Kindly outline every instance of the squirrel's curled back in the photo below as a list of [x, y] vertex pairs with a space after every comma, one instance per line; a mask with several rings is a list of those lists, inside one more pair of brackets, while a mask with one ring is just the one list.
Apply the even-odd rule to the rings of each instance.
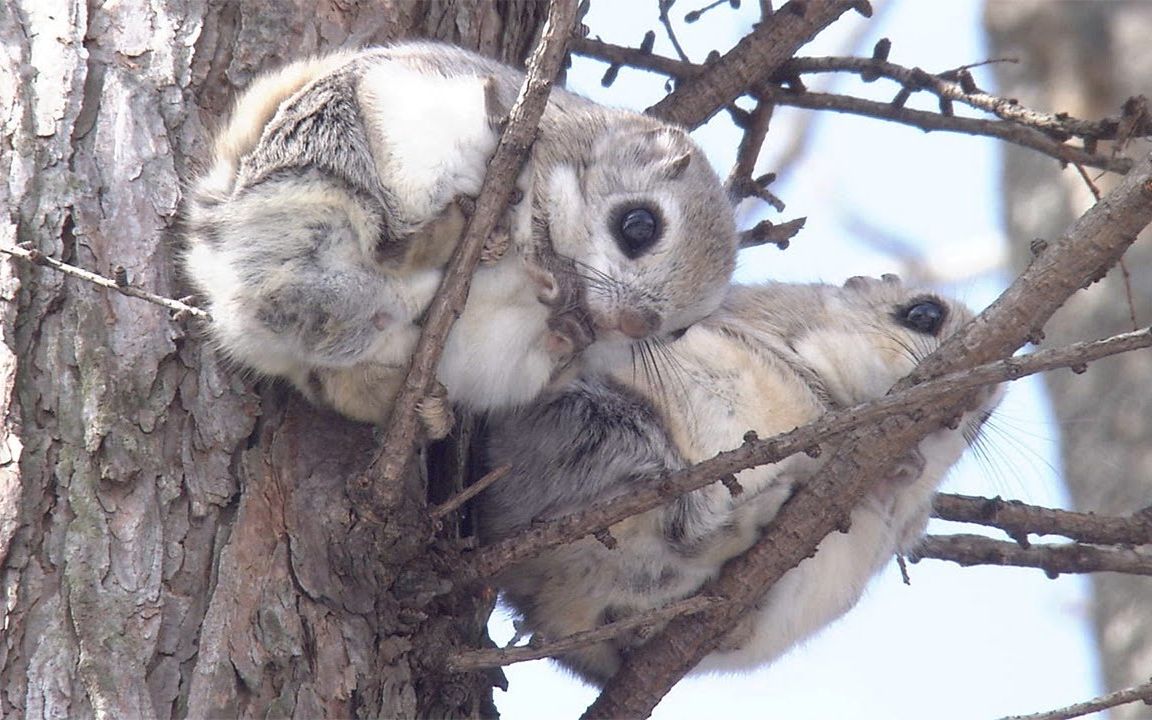
[[[258, 79], [238, 100], [233, 114], [218, 136], [210, 168], [193, 186], [186, 208], [187, 243], [180, 262], [213, 317], [210, 333], [221, 354], [257, 373], [286, 378], [308, 395], [360, 420], [383, 420], [419, 332], [419, 325], [466, 220], [457, 199], [478, 193], [503, 122], [524, 78], [522, 72], [462, 49], [430, 43], [406, 43], [301, 61]], [[608, 348], [681, 330], [717, 307], [735, 262], [737, 244], [732, 215], [718, 178], [684, 130], [635, 113], [607, 108], [559, 89], [553, 91], [519, 186], [523, 198], [501, 221], [511, 245], [501, 259], [478, 269], [464, 314], [450, 336], [437, 374], [453, 400], [477, 410], [530, 401], [586, 344]], [[561, 316], [577, 316], [580, 322], [556, 323]]]
[[[533, 406], [492, 418], [488, 459], [494, 466], [509, 465], [513, 471], [477, 498], [476, 509], [481, 542], [492, 542], [529, 526], [534, 520], [555, 518], [629, 492], [633, 485], [738, 447], [749, 429], [765, 438], [814, 420], [824, 412], [879, 398], [972, 314], [961, 305], [933, 294], [906, 288], [893, 275], [881, 280], [854, 278], [843, 286], [774, 284], [733, 288], [722, 309], [649, 358], [647, 367], [618, 366], [607, 376], [587, 375], [566, 388], [546, 393]], [[693, 595], [731, 558], [748, 549], [785, 500], [826, 461], [800, 454], [737, 474], [743, 492], [734, 496], [718, 482], [609, 528], [617, 546], [611, 549], [591, 537], [548, 551], [504, 571], [495, 581], [506, 602], [522, 617], [522, 629], [556, 639]], [[869, 579], [895, 552], [910, 550], [922, 534], [935, 490], [1000, 399], [999, 388], [972, 392], [965, 415], [955, 430], [944, 427], [926, 437], [852, 512], [850, 531], [825, 537], [816, 555], [787, 573], [696, 670], [746, 669], [768, 662], [854, 605]], [[600, 685], [617, 670], [624, 654], [647, 637], [635, 633], [567, 653], [556, 659], [588, 681]]]

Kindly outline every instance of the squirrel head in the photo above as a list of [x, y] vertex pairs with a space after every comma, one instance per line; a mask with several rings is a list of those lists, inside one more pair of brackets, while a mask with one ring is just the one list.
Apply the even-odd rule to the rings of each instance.
[[610, 124], [578, 162], [560, 164], [548, 177], [545, 198], [548, 229], [556, 253], [571, 259], [584, 287], [584, 300], [598, 341], [623, 343], [666, 335], [688, 327], [719, 307], [735, 265], [738, 243], [731, 206], [712, 167], [684, 130], [647, 118], [630, 116], [627, 120]]

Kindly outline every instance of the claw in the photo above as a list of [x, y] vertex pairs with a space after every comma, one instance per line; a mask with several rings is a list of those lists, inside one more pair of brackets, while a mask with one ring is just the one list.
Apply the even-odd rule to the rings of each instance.
[[499, 261], [503, 258], [511, 244], [511, 236], [506, 227], [502, 227], [498, 226], [489, 237], [486, 241], [481, 251], [480, 262], [484, 264], [493, 264]]

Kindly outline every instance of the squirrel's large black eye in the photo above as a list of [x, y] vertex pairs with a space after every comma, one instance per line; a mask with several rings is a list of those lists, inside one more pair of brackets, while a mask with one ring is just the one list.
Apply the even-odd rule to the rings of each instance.
[[685, 327], [680, 329], [673, 331], [668, 334], [671, 340], [674, 341], [678, 340], [683, 337], [686, 333], [690, 327]]
[[927, 334], [936, 335], [942, 326], [947, 315], [947, 309], [943, 304], [934, 299], [925, 299], [913, 303], [902, 310], [898, 312], [898, 319], [901, 324], [910, 329]]
[[635, 207], [623, 211], [617, 214], [613, 231], [620, 249], [628, 258], [633, 259], [637, 257], [653, 246], [660, 236], [661, 231], [659, 219], [653, 211], [646, 207]]

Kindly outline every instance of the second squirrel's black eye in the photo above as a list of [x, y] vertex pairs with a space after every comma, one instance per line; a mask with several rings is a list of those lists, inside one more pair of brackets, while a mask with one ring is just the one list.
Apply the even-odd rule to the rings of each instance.
[[627, 208], [617, 214], [612, 230], [620, 249], [628, 258], [633, 259], [639, 256], [652, 247], [660, 237], [661, 231], [659, 218], [654, 211], [646, 207]]
[[927, 334], [936, 335], [939, 331], [947, 315], [947, 309], [942, 303], [934, 299], [923, 299], [915, 302], [898, 312], [897, 317], [898, 321], [907, 328]]

